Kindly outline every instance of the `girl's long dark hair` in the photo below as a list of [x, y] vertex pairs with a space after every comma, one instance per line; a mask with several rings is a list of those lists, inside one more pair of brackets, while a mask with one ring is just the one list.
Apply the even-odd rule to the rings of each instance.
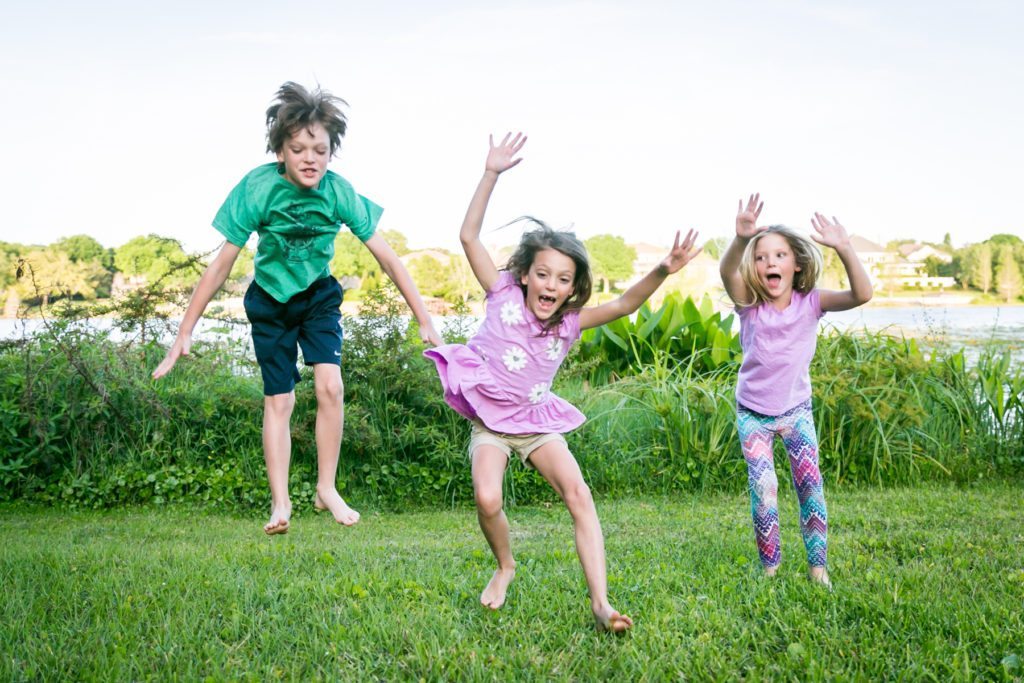
[[[537, 226], [524, 232], [518, 245], [503, 269], [513, 274], [518, 284], [527, 275], [537, 253], [546, 249], [554, 249], [572, 259], [575, 266], [575, 274], [573, 284], [573, 293], [562, 305], [544, 324], [544, 334], [558, 327], [567, 311], [582, 309], [591, 296], [593, 280], [587, 252], [585, 247], [573, 232], [553, 229], [543, 222], [528, 216], [523, 216], [508, 224], [510, 225], [520, 221], [528, 221]], [[521, 285], [525, 296], [526, 290], [525, 285]]]

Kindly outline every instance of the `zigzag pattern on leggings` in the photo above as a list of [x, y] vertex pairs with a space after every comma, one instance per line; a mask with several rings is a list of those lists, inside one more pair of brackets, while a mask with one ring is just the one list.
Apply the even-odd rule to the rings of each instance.
[[827, 510], [823, 493], [823, 485], [818, 463], [818, 449], [810, 401], [807, 401], [779, 416], [765, 416], [738, 405], [737, 410], [738, 429], [744, 455], [748, 468], [748, 479], [755, 536], [761, 561], [764, 567], [777, 566], [781, 560], [781, 553], [777, 496], [778, 482], [774, 467], [772, 445], [776, 436], [781, 437], [789, 457], [794, 486], [800, 503], [800, 524], [808, 560], [810, 566], [825, 566], [827, 558]]

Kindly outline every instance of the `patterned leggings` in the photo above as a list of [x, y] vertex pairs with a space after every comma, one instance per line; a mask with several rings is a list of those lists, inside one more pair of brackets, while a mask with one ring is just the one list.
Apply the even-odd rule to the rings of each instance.
[[810, 566], [825, 566], [827, 557], [827, 512], [823, 492], [823, 483], [818, 464], [818, 448], [810, 400], [778, 416], [764, 416], [737, 404], [738, 430], [745, 460], [747, 464], [752, 516], [759, 555], [764, 567], [774, 567], [780, 564], [780, 539], [777, 495], [778, 483], [773, 461], [773, 442], [776, 435], [781, 437], [789, 457], [794, 486], [799, 497], [801, 530]]

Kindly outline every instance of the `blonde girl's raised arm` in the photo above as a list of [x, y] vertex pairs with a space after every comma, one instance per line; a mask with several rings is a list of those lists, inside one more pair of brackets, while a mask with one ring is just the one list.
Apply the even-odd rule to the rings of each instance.
[[736, 304], [749, 303], [753, 298], [752, 294], [740, 275], [739, 269], [746, 246], [752, 237], [766, 228], [755, 225], [763, 207], [763, 203], [760, 199], [759, 192], [749, 197], [746, 208], [740, 199], [736, 221], [736, 236], [730, 243], [720, 261], [720, 273], [725, 290], [732, 301]]
[[811, 222], [815, 232], [810, 235], [817, 243], [834, 248], [845, 268], [851, 289], [841, 291], [819, 290], [820, 304], [824, 312], [848, 310], [867, 303], [872, 298], [873, 290], [869, 277], [852, 246], [846, 230], [834, 216], [831, 221], [819, 213], [815, 213]]

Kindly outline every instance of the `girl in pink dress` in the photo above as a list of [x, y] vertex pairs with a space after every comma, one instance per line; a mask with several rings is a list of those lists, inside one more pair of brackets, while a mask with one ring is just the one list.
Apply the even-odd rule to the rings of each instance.
[[592, 278], [585, 247], [572, 233], [553, 230], [541, 223], [526, 233], [502, 272], [498, 270], [479, 238], [487, 204], [500, 174], [522, 161], [516, 157], [526, 141], [525, 135], [508, 133], [498, 146], [491, 139], [484, 172], [469, 206], [460, 235], [471, 268], [486, 293], [486, 315], [480, 331], [464, 345], [447, 345], [424, 351], [436, 364], [448, 404], [473, 423], [469, 450], [479, 523], [499, 566], [479, 598], [484, 606], [497, 610], [503, 603], [516, 566], [510, 547], [509, 525], [502, 507], [502, 481], [512, 450], [528, 466], [537, 469], [565, 502], [573, 518], [577, 550], [589, 591], [597, 629], [619, 632], [632, 628], [632, 620], [614, 609], [608, 599], [603, 538], [592, 495], [562, 434], [579, 426], [586, 419], [575, 407], [549, 391], [555, 374], [582, 330], [599, 326], [636, 311], [669, 274], [677, 272], [699, 252], [693, 230], [680, 244], [679, 232], [668, 256], [652, 271], [617, 299], [593, 308], [583, 308], [591, 293]]

